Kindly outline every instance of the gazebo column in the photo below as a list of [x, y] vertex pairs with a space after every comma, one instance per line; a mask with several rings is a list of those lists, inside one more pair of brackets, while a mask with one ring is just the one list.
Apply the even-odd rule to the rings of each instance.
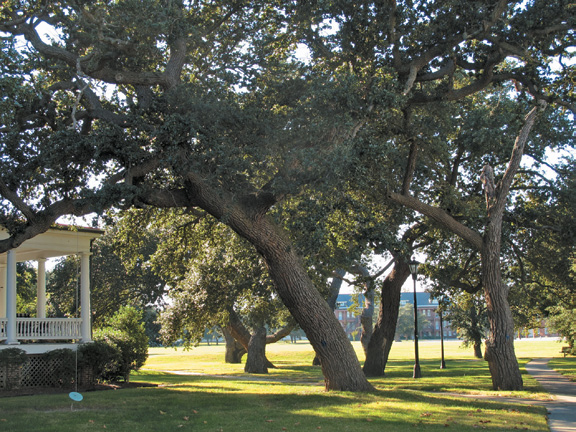
[[81, 303], [81, 317], [82, 321], [81, 326], [81, 341], [84, 343], [91, 341], [91, 315], [90, 292], [90, 253], [83, 252], [81, 255], [81, 293], [80, 297]]
[[7, 265], [6, 272], [7, 276], [6, 291], [6, 315], [7, 319], [6, 336], [7, 336], [6, 343], [8, 345], [14, 345], [19, 344], [17, 337], [17, 326], [16, 317], [17, 319], [16, 311], [17, 307], [16, 284], [16, 275], [17, 271], [16, 264], [16, 255], [14, 250], [9, 250], [7, 253]]
[[6, 289], [7, 285], [6, 280], [6, 265], [0, 265], [0, 318], [6, 318], [6, 294], [7, 290]]
[[46, 260], [45, 258], [40, 258], [37, 262], [38, 266], [37, 275], [37, 318], [46, 318], [46, 270], [45, 266]]

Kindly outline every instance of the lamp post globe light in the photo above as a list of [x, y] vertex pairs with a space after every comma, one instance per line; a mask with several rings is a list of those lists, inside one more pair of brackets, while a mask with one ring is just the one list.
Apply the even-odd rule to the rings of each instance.
[[412, 275], [414, 286], [414, 332], [415, 354], [415, 361], [413, 374], [413, 378], [421, 378], [421, 373], [419, 361], [418, 338], [418, 324], [417, 307], [416, 284], [418, 269], [419, 262], [412, 257], [411, 261], [408, 263], [411, 275]]

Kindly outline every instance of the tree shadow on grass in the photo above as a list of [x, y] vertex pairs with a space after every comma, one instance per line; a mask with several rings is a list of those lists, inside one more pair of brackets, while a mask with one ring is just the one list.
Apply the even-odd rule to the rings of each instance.
[[[148, 382], [158, 387], [137, 388], [108, 392], [93, 392], [88, 395], [72, 416], [62, 408], [70, 405], [64, 394], [59, 397], [38, 397], [5, 399], [2, 408], [6, 428], [21, 426], [12, 430], [26, 431], [77, 430], [82, 425], [95, 426], [114, 425], [114, 430], [167, 430], [187, 427], [196, 431], [232, 430], [236, 432], [282, 430], [339, 430], [354, 431], [387, 430], [402, 431], [422, 427], [428, 430], [445, 430], [446, 426], [457, 426], [460, 432], [480, 428], [490, 430], [507, 430], [506, 425], [523, 422], [529, 430], [546, 431], [544, 413], [539, 408], [515, 403], [462, 397], [388, 385], [371, 393], [325, 392], [322, 385], [312, 385], [294, 382], [236, 379], [230, 376], [176, 375], [164, 372], [143, 371], [134, 375], [134, 381]], [[463, 364], [449, 371], [435, 372], [429, 371], [428, 377], [420, 380], [457, 379], [468, 369]], [[400, 366], [399, 374], [406, 374], [411, 365], [407, 362]], [[23, 427], [34, 418], [35, 429]], [[390, 382], [406, 378], [389, 377]], [[423, 366], [430, 367], [426, 361]]]

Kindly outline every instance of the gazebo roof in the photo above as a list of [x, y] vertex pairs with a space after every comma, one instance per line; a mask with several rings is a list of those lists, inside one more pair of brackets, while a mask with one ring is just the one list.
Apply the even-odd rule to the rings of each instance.
[[[47, 258], [57, 257], [90, 252], [90, 248], [92, 240], [101, 236], [104, 232], [103, 230], [94, 228], [75, 227], [64, 225], [57, 225], [45, 232], [27, 240], [15, 250], [17, 262]], [[0, 228], [0, 240], [10, 237], [5, 229]], [[6, 264], [7, 253], [0, 254], [0, 264]]]

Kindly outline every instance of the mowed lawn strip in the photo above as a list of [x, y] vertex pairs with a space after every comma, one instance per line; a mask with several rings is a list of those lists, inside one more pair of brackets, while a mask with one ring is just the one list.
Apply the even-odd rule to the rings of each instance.
[[[189, 430], [200, 431], [316, 431], [447, 430], [470, 431], [479, 429], [496, 431], [511, 430], [547, 431], [545, 408], [523, 402], [522, 397], [546, 399], [546, 395], [529, 375], [524, 375], [527, 390], [523, 392], [493, 392], [486, 362], [472, 358], [471, 351], [461, 349], [458, 342], [446, 342], [447, 369], [439, 370], [439, 341], [420, 341], [423, 378], [416, 380], [411, 378], [413, 362], [413, 343], [403, 342], [394, 344], [386, 376], [371, 380], [378, 391], [368, 394], [323, 391], [321, 369], [310, 365], [314, 355], [309, 345], [303, 341], [296, 344], [281, 343], [267, 346], [268, 357], [278, 368], [265, 375], [243, 374], [243, 364], [233, 365], [223, 363], [224, 349], [222, 345], [200, 346], [189, 351], [153, 348], [145, 369], [132, 375], [132, 381], [151, 383], [159, 386], [111, 391], [85, 392], [83, 402], [72, 402], [66, 394], [6, 398], [0, 399], [0, 431], [90, 431], [94, 430], [145, 431]], [[532, 357], [552, 357], [560, 351], [558, 343], [535, 341], [517, 342], [521, 367]], [[518, 398], [504, 401], [498, 399], [499, 395]], [[354, 343], [362, 360], [363, 356], [359, 344]]]

